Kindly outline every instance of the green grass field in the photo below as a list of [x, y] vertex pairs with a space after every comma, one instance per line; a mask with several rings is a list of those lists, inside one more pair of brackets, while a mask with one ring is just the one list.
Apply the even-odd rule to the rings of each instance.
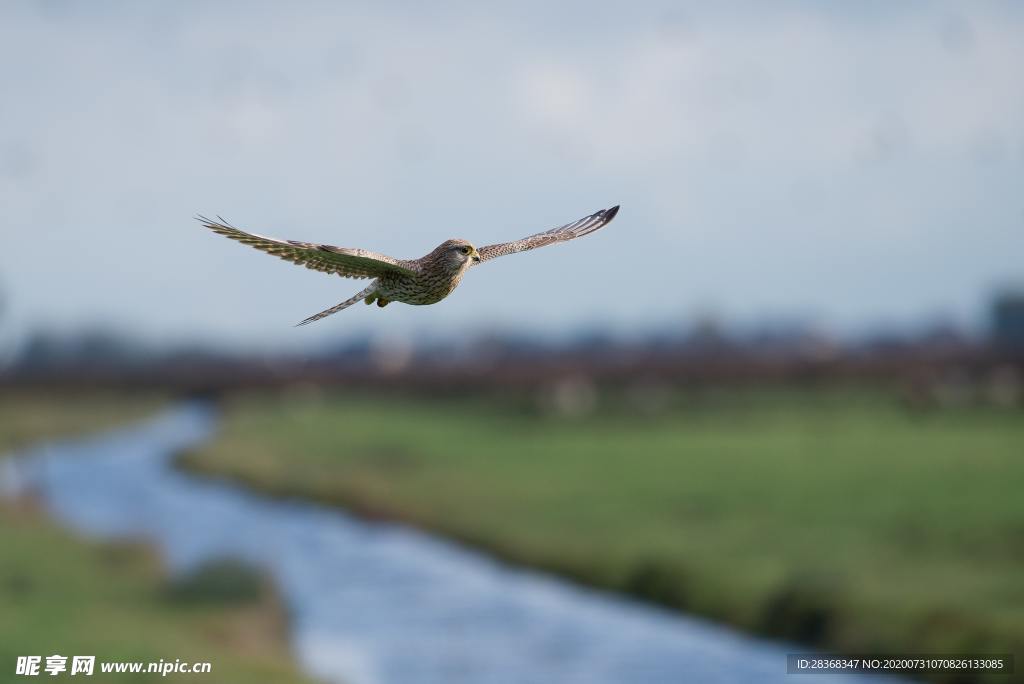
[[1024, 652], [1024, 416], [1018, 411], [977, 408], [912, 412], [881, 392], [819, 389], [724, 391], [676, 396], [662, 412], [647, 416], [627, 410], [614, 395], [604, 395], [595, 413], [580, 418], [555, 418], [516, 402], [445, 400], [242, 397], [226, 402], [224, 429], [211, 446], [186, 457], [186, 468], [240, 480], [264, 491], [337, 503], [367, 515], [395, 518], [457, 538], [508, 559], [696, 613], [750, 630], [851, 652]]
[[155, 395], [122, 395], [111, 393], [75, 393], [37, 390], [22, 392], [8, 392], [0, 394], [0, 457], [10, 451], [38, 440], [62, 438], [92, 432], [141, 419], [154, 412], [163, 400]]
[[[222, 596], [193, 588], [203, 585], [205, 576], [172, 582], [165, 577], [154, 554], [140, 545], [86, 543], [57, 528], [29, 501], [0, 503], [0, 681], [14, 681], [17, 656], [48, 655], [94, 655], [98, 659], [92, 680], [135, 682], [175, 681], [258, 682], [309, 682], [297, 671], [288, 652], [284, 611], [267, 582], [234, 568], [230, 584], [250, 587], [246, 594]], [[158, 399], [120, 398], [112, 395], [57, 398], [38, 394], [0, 398], [0, 453], [33, 440], [65, 437], [141, 418], [158, 405]], [[100, 674], [99, 663], [104, 660], [161, 661], [212, 662], [211, 675]]]
[[[13, 681], [17, 656], [50, 656], [94, 655], [97, 662], [93, 679], [130, 682], [195, 681], [206, 678], [218, 682], [310, 682], [298, 673], [286, 648], [286, 624], [283, 609], [270, 589], [238, 600], [184, 600], [176, 596], [172, 585], [164, 578], [157, 559], [143, 547], [123, 544], [85, 544], [53, 526], [38, 511], [5, 504], [0, 507], [0, 626], [0, 664], [4, 681]], [[99, 662], [127, 660], [153, 662], [160, 661], [211, 662], [211, 674], [172, 674], [164, 678], [157, 674], [101, 675]]]

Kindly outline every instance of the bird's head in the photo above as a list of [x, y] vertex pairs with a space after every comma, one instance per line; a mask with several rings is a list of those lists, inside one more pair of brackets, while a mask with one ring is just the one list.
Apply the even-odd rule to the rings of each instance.
[[470, 242], [460, 239], [450, 239], [441, 244], [434, 252], [439, 261], [455, 271], [480, 262], [480, 256], [478, 251]]

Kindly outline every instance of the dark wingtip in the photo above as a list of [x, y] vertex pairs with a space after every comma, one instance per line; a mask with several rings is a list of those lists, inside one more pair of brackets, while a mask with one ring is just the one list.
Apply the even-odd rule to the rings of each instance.
[[[202, 214], [197, 214], [193, 217], [203, 225], [203, 226], [212, 230], [217, 228], [218, 223]], [[226, 225], [226, 223], [218, 216], [221, 225]]]
[[605, 211], [605, 217], [606, 221], [611, 221], [617, 214], [621, 205], [615, 205], [615, 206]]

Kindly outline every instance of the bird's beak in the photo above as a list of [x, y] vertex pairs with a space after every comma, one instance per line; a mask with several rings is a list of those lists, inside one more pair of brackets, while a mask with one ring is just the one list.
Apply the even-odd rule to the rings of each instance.
[[474, 249], [474, 250], [471, 255], [472, 261], [475, 263], [480, 263], [481, 259], [481, 258], [478, 251]]

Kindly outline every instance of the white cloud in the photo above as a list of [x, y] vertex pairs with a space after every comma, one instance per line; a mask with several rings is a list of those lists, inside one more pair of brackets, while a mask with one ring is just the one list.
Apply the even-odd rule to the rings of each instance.
[[621, 37], [613, 45], [601, 45], [602, 55], [592, 65], [575, 52], [553, 53], [521, 70], [519, 104], [529, 120], [551, 137], [571, 140], [580, 148], [599, 151], [618, 162], [645, 164], [689, 154], [702, 159], [732, 154], [757, 163], [845, 165], [876, 157], [880, 147], [913, 146], [919, 155], [970, 155], [980, 142], [1024, 143], [1024, 82], [1016, 65], [1024, 63], [1023, 23], [984, 16], [960, 17], [957, 25], [967, 36], [954, 51], [943, 37], [941, 20], [933, 16], [902, 16], [869, 24], [850, 22], [834, 16], [784, 14], [751, 22], [719, 19], [684, 37], [651, 30]]

